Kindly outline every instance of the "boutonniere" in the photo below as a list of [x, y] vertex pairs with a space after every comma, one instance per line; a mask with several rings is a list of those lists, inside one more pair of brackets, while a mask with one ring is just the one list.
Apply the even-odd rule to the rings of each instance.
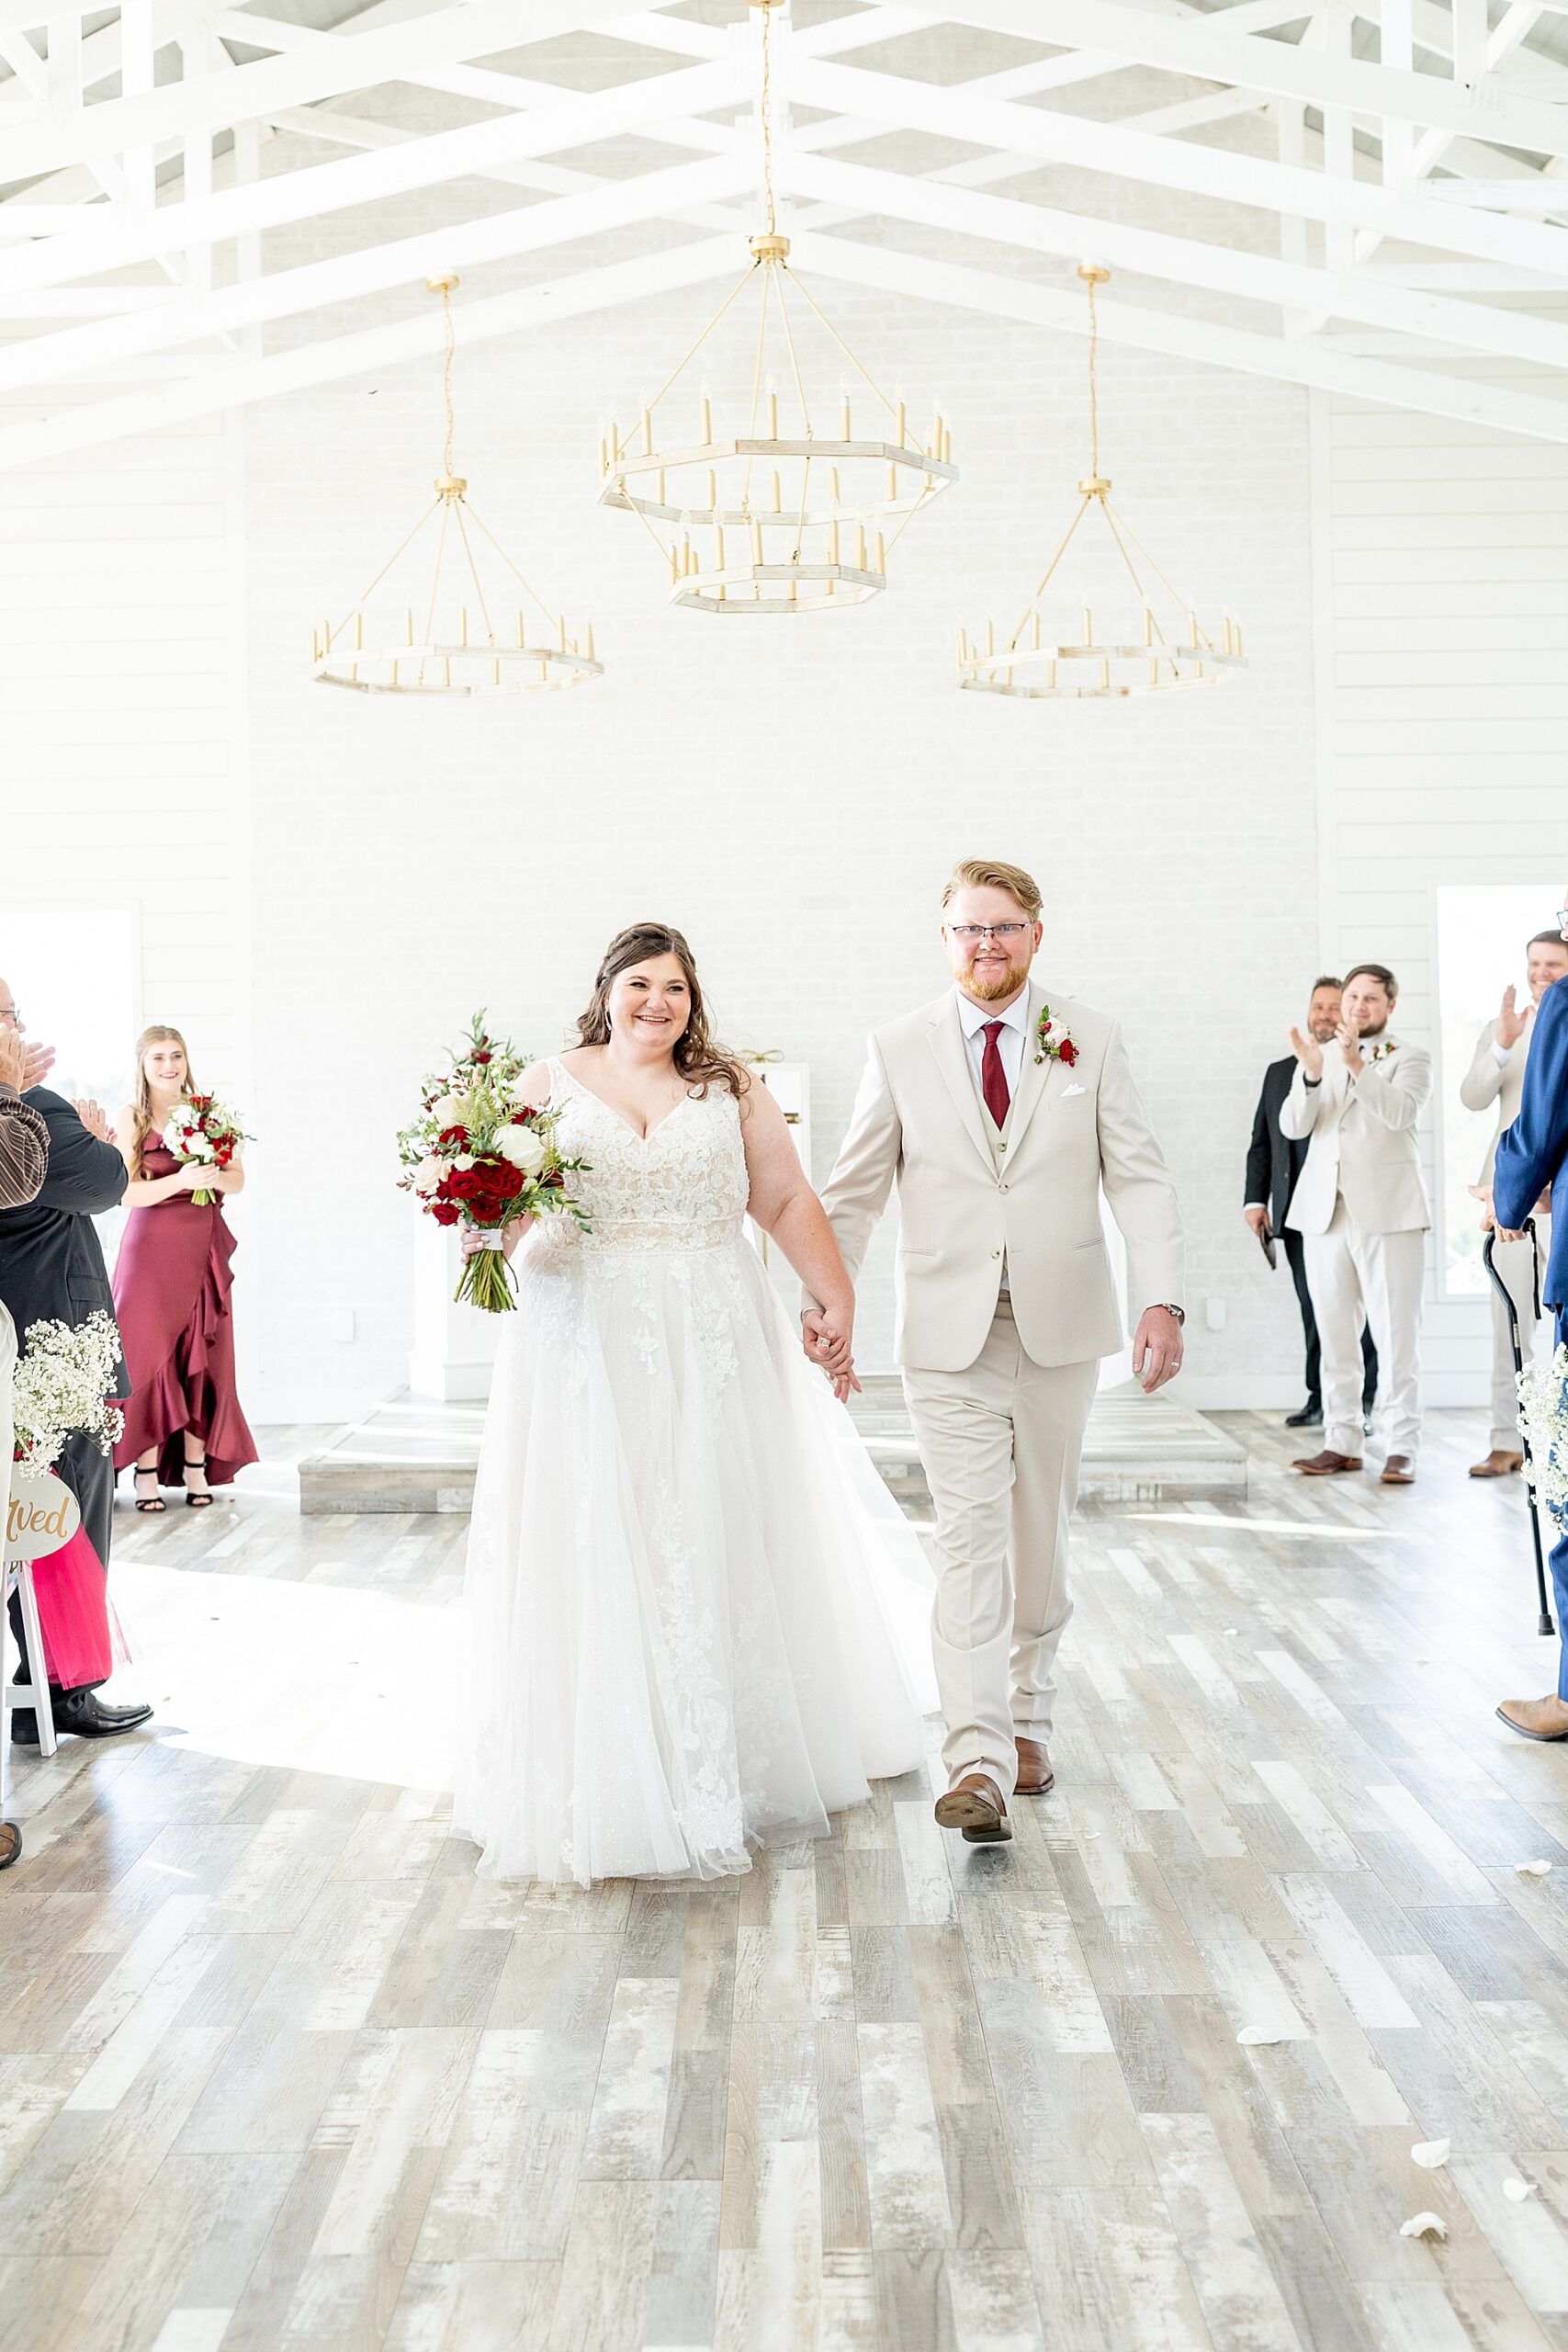
[[1397, 1041], [1390, 1040], [1380, 1044], [1372, 1049], [1371, 1059], [1374, 1064], [1393, 1055], [1397, 1047]]
[[1036, 1064], [1051, 1059], [1058, 1060], [1069, 1068], [1075, 1065], [1078, 1057], [1078, 1050], [1067, 1031], [1055, 1031], [1048, 1005], [1042, 1010], [1036, 1031], [1037, 1049], [1034, 1056]]

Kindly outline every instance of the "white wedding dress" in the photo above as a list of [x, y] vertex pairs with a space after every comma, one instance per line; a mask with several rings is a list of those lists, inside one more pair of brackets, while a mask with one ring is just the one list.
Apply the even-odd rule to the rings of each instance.
[[932, 1579], [918, 1541], [800, 1342], [743, 1227], [748, 1184], [738, 1103], [721, 1086], [685, 1099], [645, 1139], [555, 1059], [548, 1063], [561, 1151], [592, 1163], [575, 1182], [592, 1230], [561, 1216], [537, 1225], [518, 1257], [519, 1296], [500, 1345], [475, 1493], [466, 1581], [468, 1653], [460, 1712], [454, 1826], [482, 1847], [482, 1873], [557, 1881], [660, 1875], [708, 1878], [750, 1869], [749, 1844], [770, 1833], [825, 1834], [829, 1812], [866, 1799], [869, 1780], [905, 1773], [921, 1760], [921, 1712], [936, 1705], [928, 1637]]

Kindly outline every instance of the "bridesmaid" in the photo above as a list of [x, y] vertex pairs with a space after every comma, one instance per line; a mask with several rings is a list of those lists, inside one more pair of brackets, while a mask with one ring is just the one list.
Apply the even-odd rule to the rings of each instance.
[[130, 1211], [112, 1279], [115, 1303], [133, 1392], [125, 1410], [126, 1428], [113, 1457], [117, 1473], [133, 1461], [136, 1508], [143, 1513], [164, 1510], [159, 1487], [184, 1482], [187, 1507], [209, 1507], [212, 1486], [227, 1484], [258, 1454], [237, 1398], [230, 1300], [233, 1240], [225, 1222], [221, 1199], [199, 1205], [190, 1196], [198, 1188], [231, 1196], [243, 1189], [245, 1172], [237, 1163], [226, 1170], [177, 1162], [163, 1143], [162, 1123], [192, 1085], [186, 1043], [176, 1028], [153, 1024], [139, 1039], [135, 1098], [117, 1117], [113, 1135], [130, 1171], [124, 1201]]

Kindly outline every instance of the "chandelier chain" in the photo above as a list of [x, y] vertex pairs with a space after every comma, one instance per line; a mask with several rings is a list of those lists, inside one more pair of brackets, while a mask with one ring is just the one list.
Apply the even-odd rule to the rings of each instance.
[[1089, 379], [1091, 440], [1091, 477], [1100, 477], [1100, 458], [1097, 375], [1098, 329], [1095, 284], [1091, 277], [1088, 287], [1089, 326]]
[[444, 283], [441, 289], [445, 331], [445, 355], [443, 373], [443, 391], [446, 423], [444, 451], [444, 472], [448, 481], [454, 479], [455, 412], [452, 385], [456, 346], [456, 340], [449, 286]]
[[764, 0], [761, 10], [761, 73], [759, 113], [762, 152], [764, 204], [767, 233], [772, 237], [777, 233], [776, 210], [773, 164], [773, 97], [771, 27], [773, 9], [768, 0]]

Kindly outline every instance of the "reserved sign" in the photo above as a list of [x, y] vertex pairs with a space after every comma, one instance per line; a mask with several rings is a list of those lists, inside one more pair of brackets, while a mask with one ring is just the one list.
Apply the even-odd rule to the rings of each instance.
[[82, 1516], [75, 1496], [53, 1472], [33, 1473], [13, 1472], [4, 1549], [6, 1564], [30, 1562], [60, 1550], [77, 1532]]

